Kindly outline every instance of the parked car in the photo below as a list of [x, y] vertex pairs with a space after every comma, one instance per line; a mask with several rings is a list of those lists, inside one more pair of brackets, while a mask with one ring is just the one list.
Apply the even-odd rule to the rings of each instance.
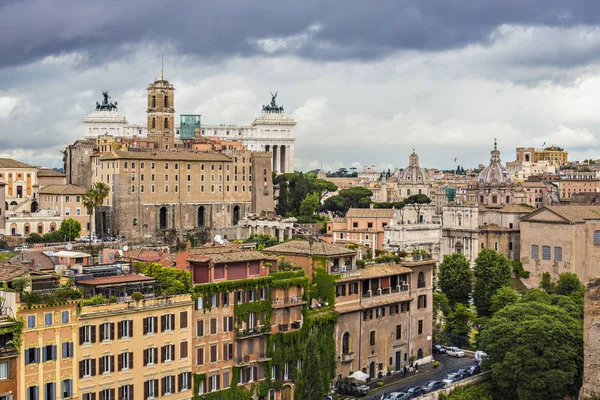
[[411, 398], [409, 394], [408, 393], [400, 392], [393, 392], [384, 397], [384, 400], [410, 400]]
[[479, 363], [486, 357], [487, 357], [487, 354], [485, 352], [481, 351], [476, 351], [474, 356], [475, 360]]
[[467, 372], [470, 377], [471, 376], [478, 374], [481, 372], [481, 368], [480, 368], [479, 364], [475, 364], [471, 366], [467, 369]]
[[419, 397], [427, 393], [423, 387], [419, 386], [415, 387], [412, 387], [407, 390], [407, 394], [411, 395], [410, 396], [409, 398], [411, 399]]
[[462, 379], [462, 377], [457, 373], [449, 373], [443, 380], [443, 382], [447, 385], [449, 385]]
[[428, 393], [436, 391], [441, 389], [445, 387], [446, 385], [447, 384], [442, 381], [429, 381], [423, 388], [426, 394], [427, 393]]
[[338, 393], [343, 394], [354, 396], [365, 396], [369, 391], [369, 387], [364, 383], [359, 381], [348, 377], [343, 379], [338, 382]]
[[465, 355], [464, 351], [463, 351], [456, 347], [448, 347], [447, 350], [447, 355], [452, 356], [459, 357], [464, 357]]
[[441, 345], [437, 344], [433, 346], [433, 353], [436, 354], [445, 354], [447, 351], [445, 347]]

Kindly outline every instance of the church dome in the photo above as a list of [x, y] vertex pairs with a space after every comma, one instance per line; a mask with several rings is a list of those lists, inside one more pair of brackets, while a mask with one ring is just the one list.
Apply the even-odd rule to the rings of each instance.
[[494, 148], [491, 152], [490, 164], [481, 171], [478, 178], [479, 184], [492, 185], [507, 185], [513, 182], [511, 175], [505, 166], [500, 162], [500, 152], [497, 148], [497, 143], [495, 139], [494, 144]]
[[421, 168], [419, 165], [419, 159], [413, 148], [413, 151], [409, 158], [409, 166], [401, 172], [400, 177], [400, 181], [404, 183], [411, 184], [427, 184], [428, 180], [428, 176], [425, 168]]

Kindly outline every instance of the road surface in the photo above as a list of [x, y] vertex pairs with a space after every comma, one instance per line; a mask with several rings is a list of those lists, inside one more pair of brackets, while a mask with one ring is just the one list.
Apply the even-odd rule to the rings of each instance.
[[[435, 359], [440, 362], [440, 366], [434, 369], [430, 368], [417, 374], [410, 375], [406, 378], [393, 383], [383, 388], [372, 389], [367, 396], [358, 398], [364, 400], [380, 400], [383, 393], [399, 392], [406, 391], [409, 387], [421, 386], [432, 380], [442, 380], [450, 373], [455, 372], [459, 369], [466, 368], [475, 363], [473, 359], [468, 357], [458, 358], [452, 357], [445, 355], [435, 355]], [[340, 400], [344, 400], [357, 399], [354, 397], [344, 395], [339, 395], [333, 398]]]

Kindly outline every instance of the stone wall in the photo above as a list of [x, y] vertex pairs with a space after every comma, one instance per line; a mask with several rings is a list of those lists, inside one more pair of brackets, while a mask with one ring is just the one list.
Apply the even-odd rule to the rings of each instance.
[[583, 334], [584, 344], [584, 371], [583, 384], [579, 396], [580, 399], [585, 399], [596, 394], [600, 394], [600, 276], [588, 281], [585, 293]]

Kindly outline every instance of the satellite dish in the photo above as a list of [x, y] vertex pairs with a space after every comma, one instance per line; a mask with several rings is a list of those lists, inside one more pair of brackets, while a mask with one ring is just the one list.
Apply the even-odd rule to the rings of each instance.
[[214, 242], [219, 242], [219, 244], [222, 240], [222, 239], [221, 235], [218, 234], [214, 236]]
[[72, 243], [68, 243], [66, 246], [66, 250], [70, 251], [71, 249], [72, 251], [73, 247]]
[[124, 246], [123, 247], [123, 251], [128, 251], [129, 249], [130, 248], [126, 245]]
[[219, 240], [219, 244], [222, 245], [225, 243], [224, 240], [220, 239], [222, 240]]
[[118, 250], [120, 256], [122, 257], [123, 255], [123, 250]]
[[113, 253], [109, 253], [108, 257], [110, 260], [114, 260], [115, 258], [115, 254]]

